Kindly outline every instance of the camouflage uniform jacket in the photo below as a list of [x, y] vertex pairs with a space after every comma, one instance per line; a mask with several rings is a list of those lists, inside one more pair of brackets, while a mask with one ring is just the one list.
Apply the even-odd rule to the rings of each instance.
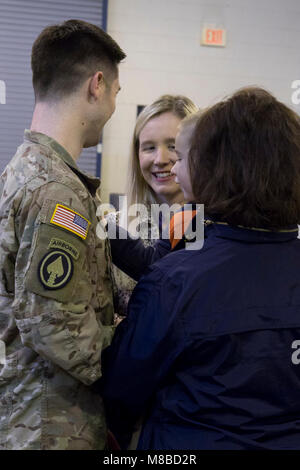
[[100, 360], [101, 350], [110, 343], [113, 332], [113, 308], [109, 245], [107, 240], [100, 240], [96, 235], [98, 220], [96, 214], [100, 201], [97, 197], [98, 179], [90, 177], [80, 171], [71, 157], [57, 142], [43, 134], [25, 131], [25, 139], [0, 178], [0, 344], [6, 346], [6, 360], [0, 362], [0, 449], [103, 449], [106, 437], [106, 428], [101, 398], [88, 387], [101, 376]]

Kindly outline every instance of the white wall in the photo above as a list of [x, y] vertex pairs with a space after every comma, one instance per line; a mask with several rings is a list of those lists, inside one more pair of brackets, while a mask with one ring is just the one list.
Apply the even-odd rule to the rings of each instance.
[[[291, 85], [293, 81], [300, 78], [300, 0], [109, 0], [108, 19], [108, 33], [117, 41], [127, 54], [125, 61], [120, 67], [120, 81], [122, 89], [117, 100], [117, 110], [105, 128], [103, 142], [102, 185], [102, 197], [106, 201], [110, 192], [124, 192], [131, 138], [136, 116], [136, 105], [141, 104], [148, 104], [164, 93], [179, 93], [187, 95], [201, 107], [209, 105], [241, 86], [255, 84], [266, 88], [287, 104], [300, 112], [300, 106], [292, 105], [291, 98], [292, 92]], [[201, 28], [204, 23], [216, 23], [227, 29], [227, 44], [225, 48], [200, 47]]]

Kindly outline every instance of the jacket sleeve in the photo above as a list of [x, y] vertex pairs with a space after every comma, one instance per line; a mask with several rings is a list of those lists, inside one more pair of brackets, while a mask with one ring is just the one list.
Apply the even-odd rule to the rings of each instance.
[[[49, 183], [41, 188], [31, 191], [26, 190], [16, 220], [16, 230], [19, 241], [19, 248], [15, 265], [15, 292], [14, 309], [15, 319], [23, 344], [31, 348], [41, 356], [59, 366], [80, 381], [89, 385], [101, 376], [100, 359], [102, 349], [110, 343], [114, 330], [112, 324], [103, 325], [95, 313], [92, 303], [92, 284], [91, 273], [98, 274], [101, 269], [105, 272], [105, 266], [91, 269], [92, 257], [95, 243], [93, 222], [90, 215], [80, 199], [70, 188], [58, 183]], [[57, 224], [51, 222], [58, 203], [68, 211], [72, 211], [77, 214], [76, 224], [83, 227], [82, 232], [72, 225], [73, 231], [67, 229], [64, 221]], [[85, 239], [77, 234], [84, 234], [85, 226], [83, 220], [89, 221], [88, 233]]]
[[105, 401], [110, 427], [117, 436], [124, 434], [124, 426], [131, 431], [136, 420], [144, 413], [166, 375], [170, 373], [176, 360], [183, 350], [184, 346], [184, 330], [180, 316], [176, 308], [176, 299], [179, 290], [169, 281], [164, 281], [165, 277], [155, 265], [149, 274], [143, 277], [137, 286], [130, 301], [128, 317], [117, 327], [115, 336], [111, 345], [103, 352], [103, 375], [100, 390]]
[[114, 264], [128, 275], [137, 281], [146, 271], [149, 266], [170, 252], [171, 248], [170, 241], [167, 239], [161, 239], [156, 242], [154, 246], [145, 246], [141, 240], [141, 239], [133, 239], [127, 231], [117, 225], [116, 228], [116, 237], [110, 238], [112, 258]]

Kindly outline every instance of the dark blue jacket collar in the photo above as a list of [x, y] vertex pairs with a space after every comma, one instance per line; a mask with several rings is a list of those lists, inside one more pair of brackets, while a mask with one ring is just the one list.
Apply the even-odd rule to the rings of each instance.
[[[229, 225], [228, 223], [219, 221], [217, 215], [206, 214], [204, 222], [205, 224], [204, 233], [204, 237], [207, 238], [211, 236], [214, 237], [237, 240], [248, 243], [273, 243], [284, 242], [297, 239], [299, 231], [297, 224], [278, 230], [271, 230], [264, 228], [246, 227]], [[197, 225], [194, 217], [191, 222], [188, 229], [180, 241], [177, 243], [175, 248], [172, 248], [172, 251], [176, 251], [185, 247], [186, 242], [193, 242], [194, 240], [187, 235], [189, 231], [195, 231]], [[189, 205], [189, 209], [197, 209], [196, 203], [190, 202]], [[181, 210], [184, 211], [185, 207], [184, 205]]]
[[295, 239], [298, 237], [298, 225], [291, 226], [281, 230], [275, 231], [257, 228], [249, 228], [238, 226], [233, 226], [220, 222], [207, 220], [205, 228], [205, 236], [210, 236], [210, 235], [222, 238], [233, 239], [243, 241], [250, 243], [272, 243], [283, 242]]

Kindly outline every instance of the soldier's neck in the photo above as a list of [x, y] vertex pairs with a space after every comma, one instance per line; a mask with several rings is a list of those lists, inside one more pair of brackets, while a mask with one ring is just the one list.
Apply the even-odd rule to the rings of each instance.
[[40, 102], [36, 104], [34, 111], [30, 129], [33, 131], [42, 133], [56, 140], [71, 156], [75, 161], [78, 159], [81, 153], [83, 145], [83, 139], [81, 132], [80, 120], [75, 110], [70, 108], [66, 103], [52, 105], [44, 102]]

